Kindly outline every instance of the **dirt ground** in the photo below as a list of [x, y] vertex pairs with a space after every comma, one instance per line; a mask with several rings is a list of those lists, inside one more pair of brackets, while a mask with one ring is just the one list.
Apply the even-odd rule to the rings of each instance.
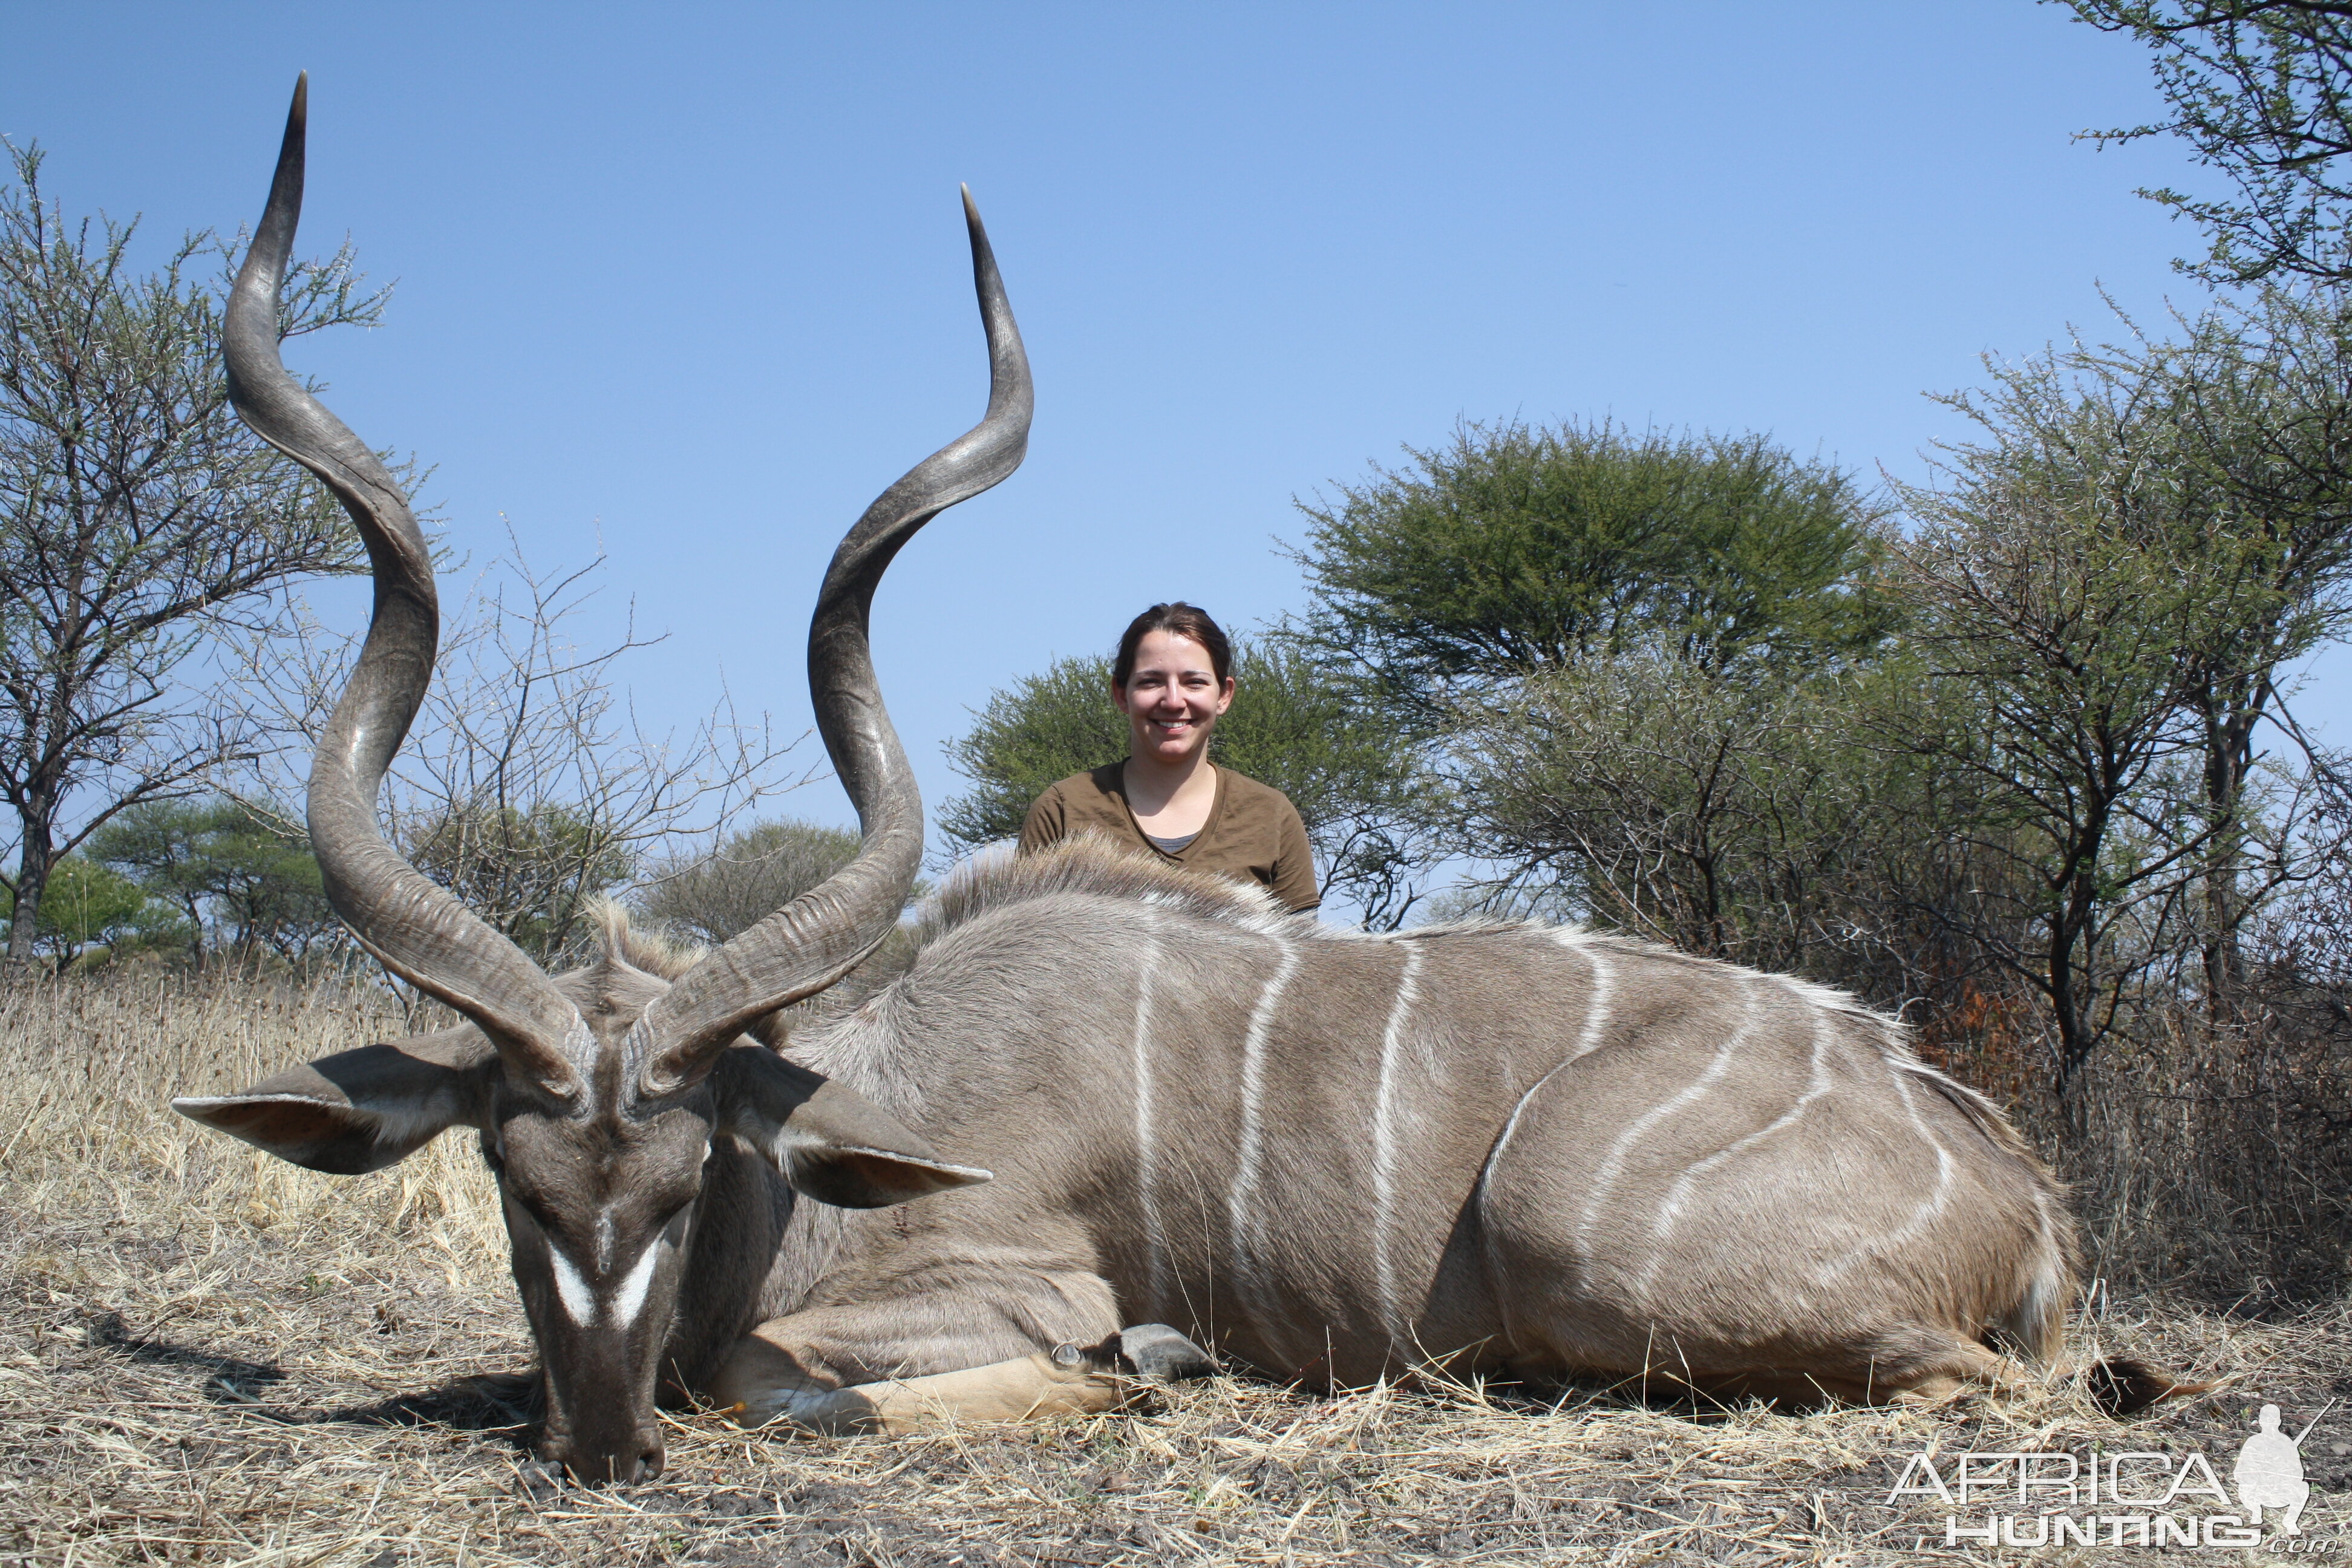
[[478, 1155], [448, 1138], [391, 1171], [344, 1181], [292, 1171], [171, 1117], [161, 1103], [387, 1031], [379, 1004], [330, 995], [183, 997], [91, 989], [0, 1002], [0, 1041], [13, 1069], [0, 1113], [0, 1563], [68, 1568], [129, 1562], [362, 1566], [528, 1563], [735, 1564], [1684, 1563], [1889, 1564], [1925, 1562], [2120, 1563], [2180, 1553], [2126, 1545], [2025, 1550], [1944, 1538], [1947, 1515], [1977, 1529], [1995, 1504], [1950, 1509], [1924, 1491], [1887, 1501], [1913, 1456], [2053, 1450], [2205, 1456], [2223, 1481], [2262, 1402], [2280, 1404], [2289, 1430], [2319, 1416], [2302, 1450], [2313, 1492], [2301, 1541], [2190, 1553], [2221, 1562], [2352, 1555], [2352, 1310], [2262, 1322], [2176, 1308], [2109, 1304], [2077, 1328], [2078, 1352], [2126, 1352], [2223, 1385], [2125, 1424], [2105, 1420], [2070, 1385], [1921, 1410], [1691, 1411], [1626, 1390], [1370, 1390], [1329, 1398], [1228, 1378], [1173, 1389], [1155, 1408], [1075, 1423], [853, 1439], [746, 1435], [714, 1415], [673, 1420], [667, 1473], [650, 1484], [588, 1491], [541, 1474], [520, 1443], [531, 1355]]

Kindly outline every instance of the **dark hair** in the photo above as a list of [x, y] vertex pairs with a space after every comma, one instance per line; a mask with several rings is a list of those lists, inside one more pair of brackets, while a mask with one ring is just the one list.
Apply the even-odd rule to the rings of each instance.
[[1225, 634], [1205, 611], [1181, 601], [1154, 605], [1134, 619], [1120, 638], [1113, 671], [1113, 684], [1123, 692], [1132, 674], [1141, 639], [1150, 632], [1160, 631], [1187, 638], [1200, 644], [1211, 658], [1213, 674], [1220, 687], [1230, 679], [1231, 647]]

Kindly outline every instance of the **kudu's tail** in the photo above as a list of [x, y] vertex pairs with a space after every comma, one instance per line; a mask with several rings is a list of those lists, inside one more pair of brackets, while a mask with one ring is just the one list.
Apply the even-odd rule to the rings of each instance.
[[2080, 1373], [2086, 1393], [2102, 1410], [2112, 1416], [2125, 1416], [2170, 1397], [2192, 1397], [2220, 1386], [2216, 1381], [2182, 1382], [2134, 1358], [2106, 1358], [2095, 1361]]

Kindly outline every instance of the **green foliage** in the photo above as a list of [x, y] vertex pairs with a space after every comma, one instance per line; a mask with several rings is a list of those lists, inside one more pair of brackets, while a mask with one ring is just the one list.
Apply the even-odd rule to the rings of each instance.
[[284, 814], [221, 796], [209, 799], [147, 802], [130, 807], [92, 836], [88, 847], [90, 857], [133, 879], [148, 895], [178, 909], [190, 955], [201, 964], [208, 944], [248, 956], [266, 952], [291, 960], [341, 942], [341, 928], [326, 900], [320, 868], [304, 841], [283, 826]]
[[576, 805], [550, 804], [526, 810], [486, 805], [437, 812], [415, 826], [402, 851], [417, 869], [451, 889], [469, 908], [541, 963], [556, 963], [575, 956], [576, 944], [585, 936], [587, 901], [632, 879], [638, 863], [635, 848], [591, 811]]
[[2168, 132], [2187, 141], [2199, 163], [2220, 173], [2235, 186], [2235, 199], [2201, 199], [2167, 188], [2140, 192], [2203, 226], [2212, 242], [2209, 258], [2186, 268], [2210, 281], [2242, 284], [2290, 273], [2337, 284], [2352, 279], [2352, 185], [2341, 161], [2352, 149], [2352, 15], [2330, 0], [2065, 0], [2079, 18], [2105, 31], [2129, 33], [2151, 49], [2156, 78], [2169, 113], [2162, 122], [2105, 132], [2099, 141], [2126, 141]]
[[759, 823], [732, 835], [709, 853], [673, 858], [651, 867], [633, 898], [646, 916], [668, 924], [698, 941], [715, 945], [730, 940], [851, 863], [862, 842], [856, 832], [789, 820]]
[[2186, 342], [2120, 355], [2071, 348], [1995, 369], [1987, 391], [1949, 400], [1978, 421], [1984, 438], [1953, 449], [1940, 484], [1904, 493], [1918, 526], [1902, 547], [1898, 582], [1936, 697], [1906, 733], [1892, 737], [1970, 780], [1987, 805], [1982, 820], [1963, 829], [1981, 849], [2008, 862], [2014, 905], [1978, 931], [1979, 942], [2048, 1000], [2056, 1027], [2062, 1089], [2107, 1037], [2139, 977], [2182, 950], [2201, 952], [2208, 1012], [2221, 1016], [2236, 984], [2234, 948], [2260, 881], [2284, 870], [2259, 865], [2244, 794], [2255, 763], [2254, 725], [2277, 711], [2280, 671], [2340, 621], [2352, 560], [2352, 517], [2340, 503], [2290, 505], [2255, 484], [2281, 450], [2306, 438], [2308, 416], [2279, 374], [2281, 342], [2257, 341], [2227, 316], [2196, 324]]
[[[2352, 616], [2352, 300], [2267, 289], [2224, 303], [2184, 326], [2179, 340], [2092, 351], [2076, 345], [2005, 369], [1982, 398], [1953, 400], [1980, 421], [2030, 432], [2036, 447], [2064, 448], [2067, 464], [2086, 477], [2095, 468], [2139, 535], [2154, 528], [2210, 588], [2214, 605], [2188, 651], [2199, 678], [2228, 686], [2231, 670], [2268, 686], [2268, 675], [2342, 632]], [[2222, 705], [2269, 699], [2252, 688], [2213, 698]]]
[[68, 953], [90, 943], [107, 942], [135, 928], [147, 912], [149, 899], [134, 883], [106, 868], [77, 855], [61, 860], [49, 887], [53, 896], [45, 901], [40, 928], [42, 940]]
[[[1017, 837], [1030, 805], [1046, 787], [1062, 778], [1125, 757], [1129, 748], [1129, 721], [1110, 698], [1111, 660], [1105, 655], [1059, 658], [1042, 673], [1020, 678], [1008, 689], [994, 690], [968, 733], [945, 744], [945, 753], [955, 772], [975, 785], [969, 793], [945, 800], [937, 810], [938, 826], [951, 856], [965, 854], [986, 844]], [[1241, 709], [1243, 687], [1237, 684], [1234, 710], [1219, 721], [1212, 741], [1222, 741]]]
[[2279, 713], [2282, 671], [2352, 616], [2352, 510], [2341, 499], [2352, 333], [2334, 309], [2273, 297], [2195, 323], [2181, 342], [2098, 352], [2077, 346], [1994, 367], [1986, 389], [1948, 400], [1979, 426], [1980, 439], [1951, 449], [1937, 484], [1900, 492], [1915, 525], [1872, 563], [1871, 590], [1900, 633], [1864, 658], [1720, 660], [1664, 628], [1643, 641], [1596, 636], [1558, 664], [1470, 690], [1442, 709], [1439, 743], [1459, 814], [1441, 837], [1450, 850], [1492, 865], [1488, 897], [1601, 920], [1686, 948], [1850, 982], [1883, 1002], [1944, 995], [1993, 973], [2041, 997], [2056, 1036], [2057, 1088], [2065, 1092], [2155, 977], [2195, 963], [2207, 1013], [2222, 1018], [2243, 979], [2239, 938], [2269, 890], [2306, 874], [2315, 841], [2259, 818], [2257, 724]]
[[[1324, 868], [1327, 891], [1358, 903], [1372, 921], [1400, 920], [1414, 895], [1407, 882], [1425, 786], [1413, 749], [1361, 683], [1340, 679], [1279, 645], [1242, 640], [1234, 647], [1234, 702], [1211, 733], [1213, 759], [1282, 791], [1298, 810]], [[1128, 755], [1129, 721], [1112, 702], [1108, 657], [1068, 657], [993, 695], [970, 732], [944, 748], [953, 767], [976, 787], [939, 808], [940, 831], [954, 854], [1017, 836], [1031, 803], [1052, 783]]]
[[1447, 447], [1408, 450], [1411, 465], [1340, 489], [1338, 505], [1301, 505], [1312, 525], [1299, 559], [1317, 605], [1297, 633], [1318, 655], [1367, 670], [1389, 699], [1427, 721], [1439, 721], [1448, 696], [1638, 647], [1661, 647], [1704, 669], [1810, 666], [1867, 654], [1890, 630], [1886, 604], [1874, 590], [1879, 546], [1873, 511], [1847, 475], [1821, 462], [1801, 462], [1760, 437], [1706, 437], [1633, 432], [1606, 422], [1589, 426], [1464, 425]]
[[1881, 1003], [1965, 1000], [1980, 982], [2046, 1005], [2062, 1095], [2154, 984], [2195, 970], [2200, 1007], [2224, 1021], [2249, 973], [2238, 947], [2271, 896], [2342, 852], [2324, 805], [2330, 763], [2265, 784], [2258, 726], [2284, 716], [2284, 673], [2352, 617], [2352, 310], [2335, 298], [2265, 292], [2187, 323], [2177, 342], [2059, 350], [1993, 368], [1986, 388], [1946, 400], [1979, 424], [1978, 442], [1951, 448], [1937, 483], [1898, 493], [1914, 522], [1907, 536], [1881, 528], [1843, 476], [1760, 443], [1638, 437], [1612, 426], [1477, 426], [1317, 509], [1303, 562], [1318, 603], [1294, 637], [1406, 710], [1444, 789], [1417, 798], [1424, 840], [1475, 868], [1453, 904], [1593, 919], [1688, 949], [1852, 983]]
[[1953, 880], [1939, 836], [1920, 831], [1939, 811], [1934, 775], [1908, 754], [1872, 746], [1868, 731], [1912, 710], [1901, 662], [1770, 685], [1738, 679], [1654, 647], [1532, 676], [1504, 700], [1467, 712], [1447, 745], [1460, 809], [1444, 836], [1454, 853], [1503, 867], [1502, 879], [1483, 889], [1484, 904], [1597, 921], [1681, 949], [1853, 984], [1881, 994], [1911, 995], [1942, 944], [1913, 916], [1913, 896]]
[[95, 946], [120, 950], [172, 940], [178, 935], [170, 909], [158, 906], [143, 889], [107, 866], [76, 855], [61, 858], [53, 868], [32, 941], [33, 948], [60, 969]]

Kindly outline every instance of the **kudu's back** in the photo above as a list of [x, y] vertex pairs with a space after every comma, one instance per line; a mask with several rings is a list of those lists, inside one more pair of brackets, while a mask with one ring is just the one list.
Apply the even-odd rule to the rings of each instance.
[[1691, 1371], [1706, 1385], [1776, 1394], [1791, 1375], [1817, 1392], [1870, 1397], [2003, 1342], [2039, 1354], [2051, 1348], [2069, 1293], [2071, 1232], [2049, 1177], [1990, 1105], [1912, 1058], [1894, 1025], [1837, 993], [1631, 942], [1527, 924], [1362, 936], [1281, 915], [1251, 895], [1082, 847], [980, 874], [908, 973], [808, 1051], [811, 1066], [850, 1078], [923, 1126], [949, 1156], [997, 1171], [995, 1184], [926, 1200], [936, 1244], [973, 1257], [1063, 1223], [1117, 1293], [1123, 1320], [1164, 1320], [1272, 1374], [1353, 1384], [1433, 1358], [1525, 1373]]

